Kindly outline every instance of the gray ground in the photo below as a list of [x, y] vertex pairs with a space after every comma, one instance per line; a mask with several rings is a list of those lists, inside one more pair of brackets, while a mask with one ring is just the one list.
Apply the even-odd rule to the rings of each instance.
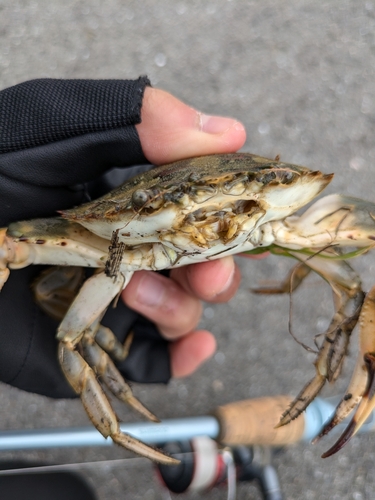
[[[256, 1], [126, 1], [114, 0], [98, 1], [56, 0], [22, 1], [0, 0], [0, 89], [34, 77], [91, 78], [122, 78], [148, 74], [154, 85], [167, 89], [203, 112], [235, 116], [247, 126], [248, 138], [244, 150], [271, 157], [280, 154], [284, 160], [338, 174], [328, 192], [337, 191], [372, 199], [375, 175], [371, 170], [375, 157], [374, 129], [375, 107], [375, 2], [345, 1], [318, 2], [314, 0], [279, 2], [272, 0]], [[260, 281], [283, 276], [289, 264], [272, 257], [260, 263], [238, 260], [243, 270], [243, 285], [237, 296], [228, 305], [206, 306], [202, 325], [216, 333], [219, 346], [219, 353], [193, 377], [162, 387], [136, 386], [136, 392], [159, 416], [170, 417], [204, 414], [217, 405], [237, 399], [283, 393], [295, 394], [313, 373], [312, 358], [291, 339], [287, 332], [288, 297], [261, 298], [250, 295], [248, 289]], [[375, 457], [375, 438], [369, 435], [354, 439], [339, 455], [325, 461], [319, 458], [328, 441], [315, 446], [302, 444], [286, 450], [276, 458], [286, 499], [369, 499], [375, 496], [375, 477], [372, 471]], [[2, 386], [0, 400], [0, 429], [86, 425], [87, 419], [78, 401], [52, 401]], [[85, 472], [101, 500], [127, 498], [151, 500], [164, 498], [149, 464], [123, 468], [94, 467]], [[307, 342], [327, 324], [331, 311], [329, 291], [313, 276], [294, 303], [294, 328]], [[38, 458], [54, 462], [98, 460], [125, 456], [121, 450], [98, 450], [90, 449], [20, 454], [16, 457]], [[375, 268], [370, 256], [357, 263], [367, 288], [374, 280]], [[242, 485], [238, 498], [260, 498], [254, 486]], [[225, 491], [216, 490], [205, 495], [187, 495], [183, 498], [225, 499]], [[345, 382], [340, 380], [334, 392], [326, 390], [326, 395], [344, 390]], [[130, 421], [134, 416], [124, 410], [121, 417]], [[351, 375], [349, 362], [344, 371], [344, 379]]]

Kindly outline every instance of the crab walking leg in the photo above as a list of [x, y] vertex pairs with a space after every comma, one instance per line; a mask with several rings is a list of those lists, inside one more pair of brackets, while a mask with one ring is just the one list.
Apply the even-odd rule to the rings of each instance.
[[145, 417], [150, 420], [156, 422], [161, 421], [154, 415], [137, 399], [133, 395], [131, 388], [125, 381], [113, 362], [108, 355], [96, 342], [94, 338], [97, 325], [94, 325], [94, 328], [87, 329], [80, 343], [82, 350], [82, 356], [92, 368], [97, 376], [101, 379], [115, 396], [121, 401], [126, 403]]
[[351, 380], [345, 393], [345, 394], [336, 408], [334, 413], [332, 416], [324, 426], [320, 433], [313, 441], [314, 444], [318, 442], [322, 437], [326, 435], [336, 426], [342, 422], [361, 401], [366, 389], [368, 375], [365, 366], [364, 358], [365, 354], [361, 351], [358, 356]]
[[119, 341], [110, 328], [101, 325], [100, 324], [95, 335], [95, 340], [98, 345], [108, 354], [117, 361], [122, 361], [126, 359], [129, 353], [130, 347], [133, 340], [134, 335], [133, 330], [129, 332], [123, 344]]
[[99, 383], [93, 370], [76, 349], [85, 333], [95, 322], [99, 321], [110, 303], [129, 282], [133, 273], [129, 272], [124, 276], [120, 273], [113, 279], [102, 272], [93, 276], [85, 282], [58, 329], [57, 337], [60, 342], [59, 349], [59, 358], [64, 374], [76, 393], [80, 395], [82, 402], [87, 413], [94, 425], [104, 437], [110, 436], [114, 442], [128, 449], [157, 462], [167, 464], [176, 464], [180, 462], [169, 457], [134, 438], [121, 432], [116, 416], [102, 388]]
[[[127, 403], [147, 418], [153, 421], [159, 421], [156, 416], [144, 407], [132, 394], [130, 386], [126, 383], [113, 363], [109, 358], [108, 353], [115, 359], [121, 361], [127, 357], [134, 333], [129, 333], [123, 345], [109, 328], [101, 325], [97, 319], [85, 333], [85, 337], [89, 337], [89, 330], [91, 341], [85, 343], [88, 350], [91, 344], [93, 362], [89, 362], [88, 355], [84, 357], [102, 378], [106, 384], [119, 399]], [[70, 266], [66, 267], [59, 266], [46, 269], [32, 285], [35, 299], [45, 312], [52, 317], [61, 321], [65, 315], [82, 285], [84, 277], [83, 268]], [[98, 348], [97, 342], [106, 352]]]
[[35, 279], [31, 286], [35, 300], [45, 313], [55, 319], [61, 321], [64, 317], [82, 285], [85, 277], [83, 268], [75, 266], [54, 266], [46, 269]]
[[103, 390], [97, 380], [94, 372], [77, 351], [69, 349], [61, 342], [59, 348], [59, 358], [65, 374], [69, 382], [77, 393], [80, 394], [83, 405], [90, 419], [101, 434], [105, 437], [111, 437], [114, 442], [140, 455], [148, 458], [160, 463], [171, 465], [178, 464], [179, 461], [165, 455], [161, 452], [132, 437], [121, 432], [116, 416]]
[[275, 286], [251, 288], [252, 293], [261, 294], [276, 294], [293, 293], [301, 284], [310, 272], [311, 268], [304, 264], [300, 263], [296, 265], [282, 282]]
[[350, 333], [343, 330], [339, 326], [342, 321], [342, 315], [337, 313], [331, 322], [328, 332], [325, 335], [324, 343], [320, 349], [318, 356], [315, 362], [316, 372], [314, 377], [305, 385], [301, 391], [293, 401], [290, 406], [282, 415], [277, 427], [280, 427], [289, 423], [300, 415], [315, 398], [319, 393], [329, 378], [328, 374], [330, 370], [330, 352], [334, 344], [338, 344], [337, 339], [341, 340], [343, 344], [336, 354], [340, 357], [336, 366], [337, 370], [345, 353], [349, 338]]
[[367, 295], [364, 302], [359, 320], [360, 328], [360, 351], [353, 376], [345, 395], [336, 410], [332, 418], [324, 428], [319, 437], [326, 434], [336, 425], [359, 403], [359, 405], [351, 421], [344, 432], [338, 440], [327, 452], [322, 455], [322, 458], [329, 457], [341, 449], [358, 431], [370, 415], [375, 406], [375, 287], [373, 287]]
[[[375, 298], [375, 286], [367, 295], [364, 302], [359, 319], [360, 331], [360, 350], [358, 354], [353, 374], [345, 394], [338, 405], [332, 417], [324, 426], [320, 433], [313, 441], [315, 443], [321, 438], [329, 433], [333, 428], [344, 420], [356, 406], [360, 403], [368, 385], [368, 379], [372, 377], [371, 372], [371, 360], [370, 356], [375, 352], [375, 330], [374, 332], [375, 320], [374, 304]], [[368, 357], [369, 366], [367, 366], [366, 357]]]
[[299, 217], [294, 215], [283, 220], [272, 223], [273, 229], [276, 236], [275, 244], [283, 248], [298, 249], [320, 249], [328, 245], [338, 245], [350, 247], [371, 249], [374, 245], [375, 216], [375, 203], [337, 194], [333, 194], [320, 199], [313, 204]]
[[81, 339], [85, 330], [93, 324], [96, 320], [102, 316], [111, 302], [128, 284], [134, 272], [128, 272], [124, 274], [120, 273], [114, 278], [109, 277], [103, 272], [99, 272], [87, 280], [83, 285], [57, 330], [57, 339], [74, 348]]
[[[63, 319], [75, 297], [78, 293], [84, 280], [84, 271], [82, 267], [66, 266], [55, 266], [44, 270], [32, 284], [31, 287], [33, 291], [35, 300], [43, 310], [50, 316], [60, 321]], [[95, 340], [112, 358], [118, 361], [124, 360], [128, 355], [133, 338], [133, 331], [128, 334], [123, 344], [122, 344], [109, 328], [99, 324], [96, 329]]]
[[327, 380], [333, 382], [337, 377], [340, 371], [344, 357], [346, 353], [351, 333], [356, 325], [364, 298], [359, 278], [346, 261], [327, 260], [319, 254], [309, 259], [305, 256], [290, 252], [295, 256], [318, 273], [330, 284], [334, 294], [335, 312], [330, 325], [324, 336], [324, 341], [320, 349], [315, 363], [316, 373], [314, 377], [302, 390], [281, 417], [278, 427], [288, 424], [292, 420], [298, 417], [307, 407], [322, 389]]

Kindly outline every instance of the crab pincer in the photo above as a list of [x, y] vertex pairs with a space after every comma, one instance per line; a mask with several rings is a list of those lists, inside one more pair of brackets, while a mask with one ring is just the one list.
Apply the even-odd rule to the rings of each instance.
[[[59, 347], [59, 360], [64, 373], [69, 383], [81, 398], [84, 408], [94, 425], [104, 437], [111, 437], [114, 442], [141, 455], [160, 463], [170, 465], [179, 463], [177, 459], [172, 458], [129, 435], [121, 432], [118, 420], [100, 383], [98, 377], [102, 379], [107, 386], [116, 396], [129, 404], [143, 415], [154, 421], [159, 420], [132, 395], [130, 388], [125, 382], [108, 356], [95, 342], [95, 334], [100, 320], [110, 303], [128, 283], [133, 273], [129, 273], [125, 276], [119, 274], [114, 280], [103, 272], [94, 275], [85, 282], [69, 309], [58, 329], [57, 338], [60, 342]], [[76, 348], [81, 345], [84, 356]]]
[[326, 458], [336, 453], [356, 434], [367, 419], [375, 407], [375, 285], [367, 294], [363, 304], [359, 319], [360, 335], [360, 349], [355, 369], [353, 375], [346, 392], [331, 418], [324, 426], [321, 432], [314, 442], [318, 441], [322, 437], [326, 435], [337, 425], [357, 406], [357, 408], [352, 419], [341, 436], [331, 448], [321, 456]]

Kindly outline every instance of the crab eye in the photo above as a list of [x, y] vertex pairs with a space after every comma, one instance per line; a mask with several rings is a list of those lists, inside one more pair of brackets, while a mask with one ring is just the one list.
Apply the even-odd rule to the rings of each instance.
[[192, 173], [191, 173], [188, 179], [189, 181], [194, 183], [199, 181], [201, 179], [202, 175], [200, 173], [194, 172]]
[[144, 206], [148, 201], [150, 199], [149, 194], [146, 190], [137, 189], [139, 190], [134, 191], [132, 195], [132, 202], [133, 208], [138, 209], [144, 207]]

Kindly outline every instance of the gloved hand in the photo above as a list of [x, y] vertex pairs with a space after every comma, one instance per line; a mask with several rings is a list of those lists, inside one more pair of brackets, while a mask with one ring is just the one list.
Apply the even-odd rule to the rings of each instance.
[[[0, 226], [6, 226], [12, 221], [45, 216], [55, 216], [57, 210], [74, 206], [106, 192], [122, 179], [122, 170], [111, 168], [150, 163], [160, 164], [191, 156], [234, 151], [241, 147], [245, 138], [244, 128], [233, 119], [203, 116], [163, 91], [150, 88], [145, 77], [135, 81], [39, 80], [24, 83], [0, 92], [0, 197], [1, 201]], [[201, 311], [200, 299], [215, 301], [228, 300], [235, 292], [239, 282], [239, 274], [231, 258], [172, 270], [170, 278], [151, 272], [137, 272], [123, 294], [124, 303], [108, 311], [102, 323], [111, 328], [122, 342], [131, 327], [135, 335], [128, 358], [118, 366], [127, 379], [145, 382], [166, 382], [171, 376], [184, 376], [195, 370], [199, 364], [212, 354], [215, 348], [214, 337], [208, 332], [194, 329], [199, 320]], [[39, 265], [12, 272], [0, 295], [0, 380], [23, 389], [54, 397], [73, 397], [73, 392], [66, 382], [57, 362], [55, 334], [58, 323], [42, 313], [31, 297], [30, 284], [40, 270]]]

